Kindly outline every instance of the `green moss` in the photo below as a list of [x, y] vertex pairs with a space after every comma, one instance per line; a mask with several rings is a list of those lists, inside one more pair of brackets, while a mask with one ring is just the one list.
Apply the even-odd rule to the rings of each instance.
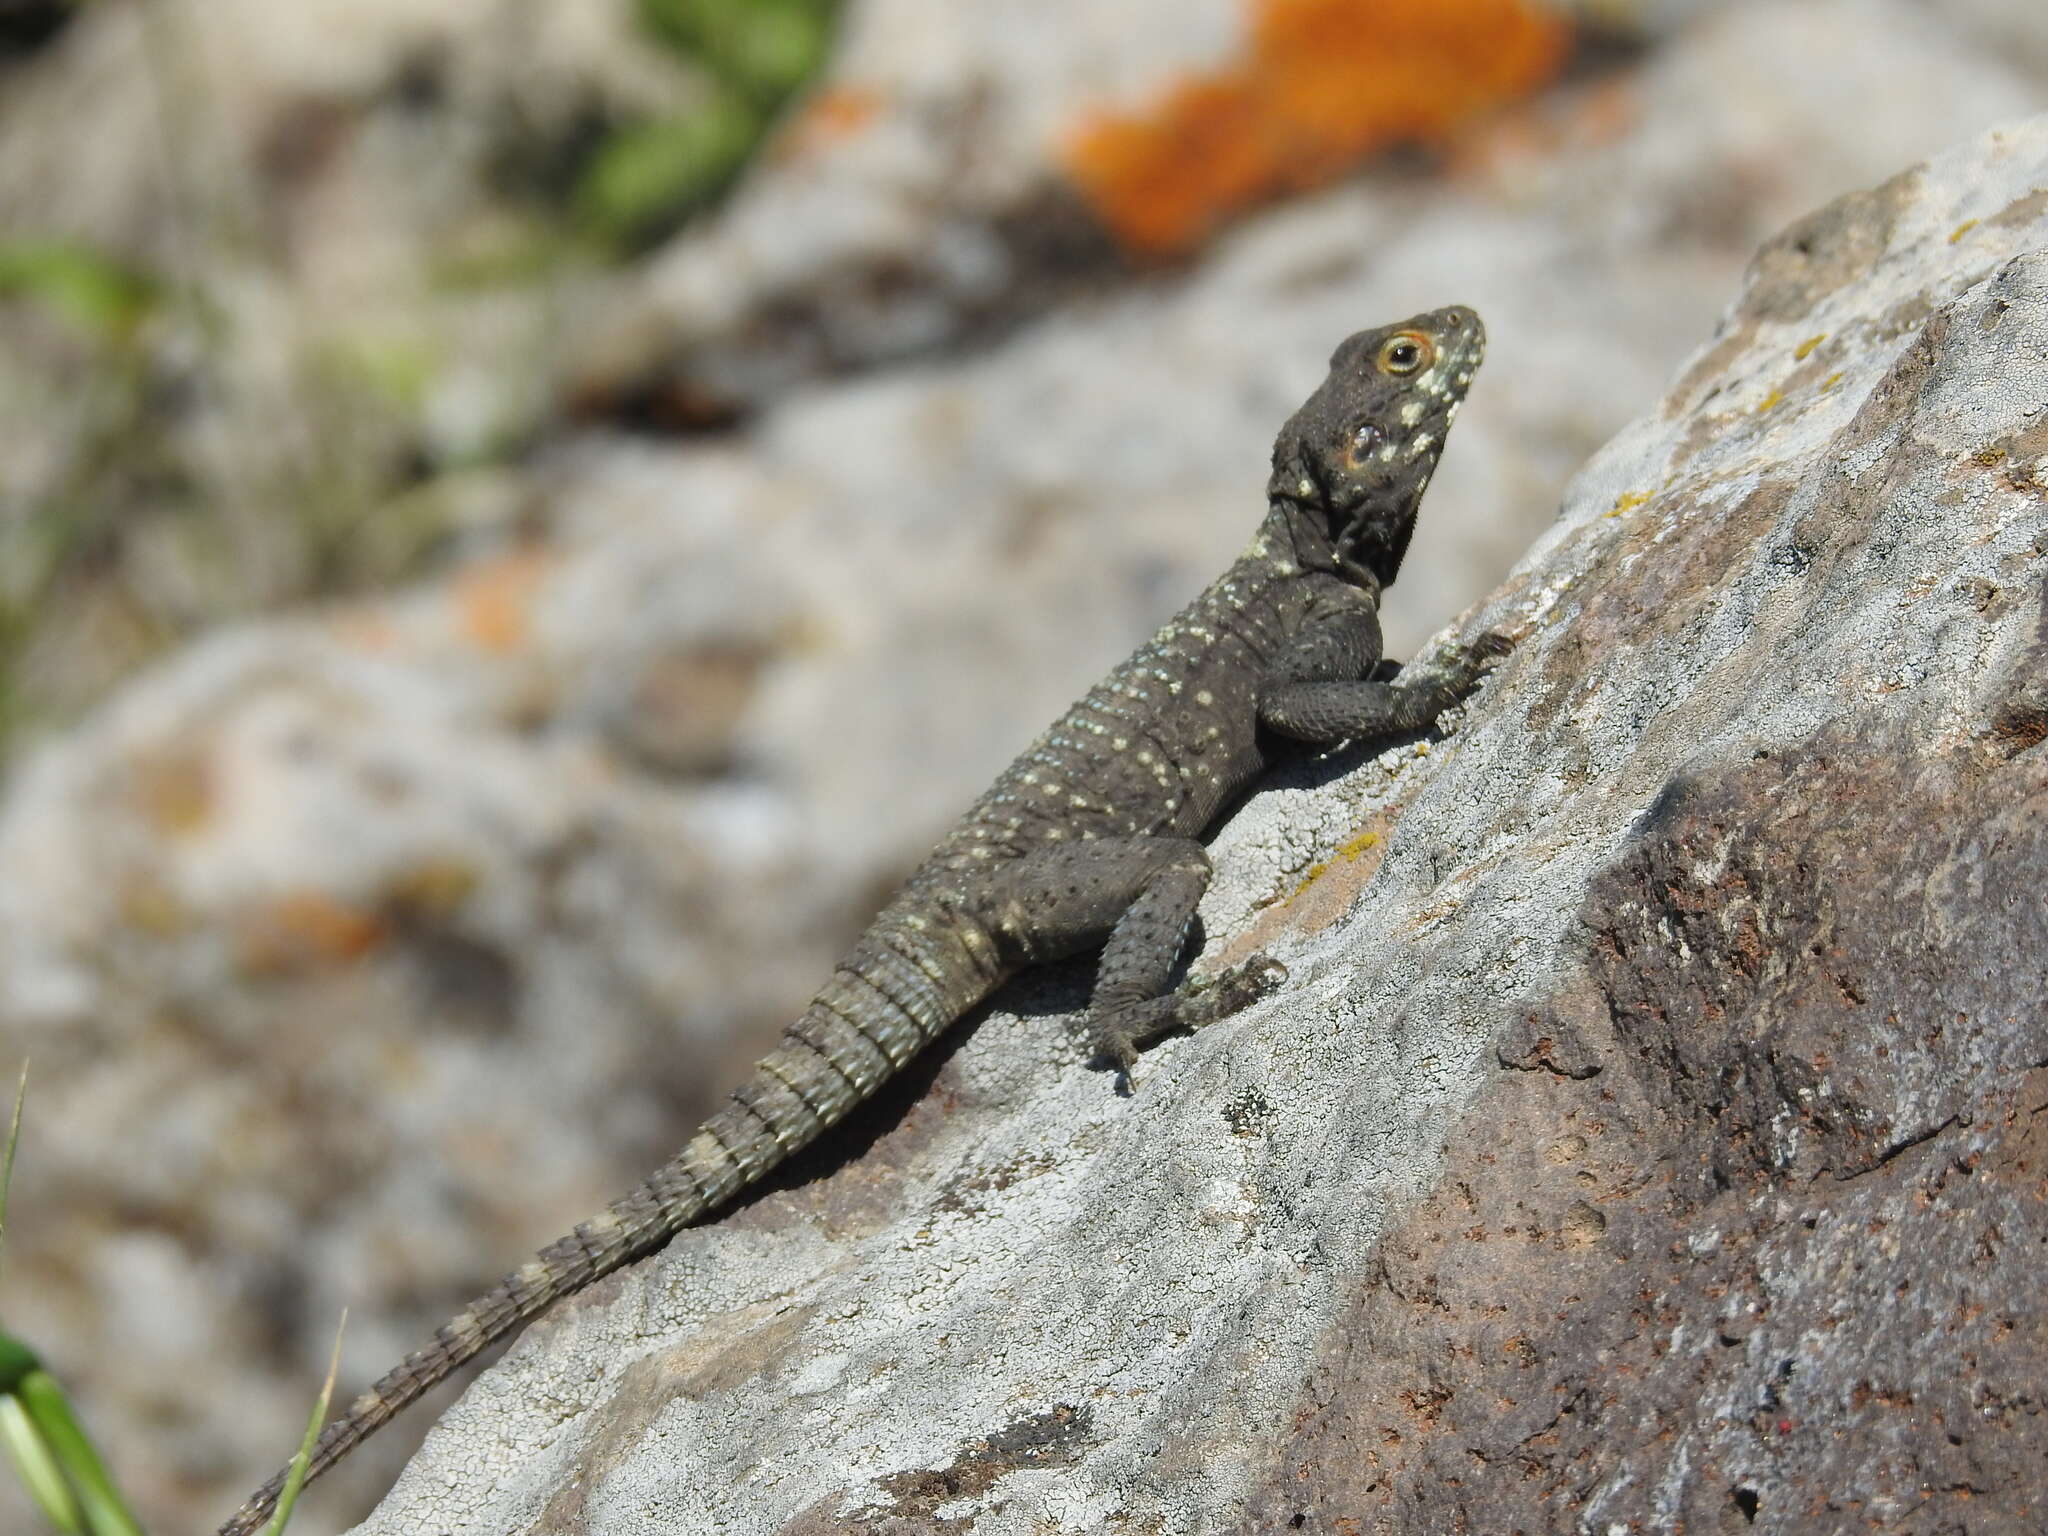
[[126, 343], [159, 302], [161, 287], [150, 277], [85, 247], [59, 240], [0, 240], [0, 298], [33, 302], [95, 339]]
[[702, 64], [721, 81], [765, 106], [777, 105], [821, 66], [828, 50], [836, 7], [832, 0], [639, 0], [638, 10], [644, 26], [652, 35]]
[[635, 247], [660, 238], [723, 193], [735, 179], [794, 92], [815, 74], [828, 56], [837, 12], [837, 0], [637, 0], [639, 18], [649, 34], [699, 67], [707, 84], [704, 100], [674, 114], [615, 125], [597, 141], [577, 176], [575, 202], [583, 230], [611, 246]]
[[578, 212], [587, 229], [607, 241], [632, 243], [652, 238], [713, 199], [729, 185], [747, 159], [763, 131], [762, 111], [739, 93], [719, 89], [705, 105], [691, 112], [622, 127], [607, 138], [586, 166], [577, 190]]

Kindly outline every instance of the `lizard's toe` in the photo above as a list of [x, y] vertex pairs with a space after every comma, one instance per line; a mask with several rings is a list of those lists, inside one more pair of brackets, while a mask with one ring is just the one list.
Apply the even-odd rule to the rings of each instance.
[[1097, 1060], [1117, 1071], [1121, 1088], [1127, 1093], [1135, 1090], [1137, 1083], [1137, 1068], [1139, 1053], [1131, 1036], [1125, 1032], [1111, 1029], [1097, 1031]]
[[1248, 959], [1218, 975], [1198, 994], [1192, 998], [1183, 1013], [1184, 1021], [1192, 1027], [1214, 1022], [1230, 1015], [1273, 993], [1286, 981], [1288, 973], [1284, 965], [1263, 953], [1256, 953]]
[[1484, 664], [1496, 663], [1510, 654], [1514, 648], [1514, 638], [1504, 630], [1490, 629], [1480, 635], [1472, 644], [1470, 652], [1474, 660]]

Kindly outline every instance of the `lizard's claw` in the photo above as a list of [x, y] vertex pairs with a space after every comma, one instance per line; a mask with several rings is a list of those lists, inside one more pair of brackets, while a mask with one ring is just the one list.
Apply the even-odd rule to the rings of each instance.
[[1476, 638], [1467, 649], [1468, 658], [1483, 670], [1490, 668], [1511, 653], [1516, 642], [1514, 637], [1505, 631], [1498, 629], [1489, 629]]
[[1186, 1027], [1199, 1028], [1237, 1012], [1277, 990], [1287, 980], [1288, 972], [1283, 964], [1261, 952], [1212, 978], [1190, 997], [1183, 1008], [1181, 1021]]
[[1475, 690], [1483, 680], [1514, 649], [1515, 639], [1502, 629], [1488, 629], [1467, 645], [1454, 649], [1447, 674], [1448, 691], [1454, 700], [1461, 700]]

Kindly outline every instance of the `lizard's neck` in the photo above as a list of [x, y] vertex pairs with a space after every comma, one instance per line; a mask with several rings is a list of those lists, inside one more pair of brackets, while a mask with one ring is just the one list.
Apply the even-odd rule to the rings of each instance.
[[1276, 565], [1292, 565], [1298, 570], [1326, 573], [1378, 595], [1383, 585], [1371, 569], [1354, 558], [1338, 551], [1322, 517], [1313, 509], [1284, 497], [1274, 497], [1253, 543], [1252, 553], [1261, 554]]

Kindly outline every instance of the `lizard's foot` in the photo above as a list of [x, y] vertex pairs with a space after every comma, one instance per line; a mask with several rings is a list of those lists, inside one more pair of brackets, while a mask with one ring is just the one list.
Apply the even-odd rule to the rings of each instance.
[[1175, 1028], [1197, 1029], [1225, 1018], [1275, 991], [1287, 978], [1285, 966], [1260, 952], [1226, 971], [1187, 984], [1176, 992], [1117, 1006], [1101, 1013], [1091, 1025], [1098, 1057], [1117, 1067], [1127, 1090], [1135, 1089], [1140, 1046]]
[[1471, 643], [1455, 651], [1446, 671], [1447, 690], [1460, 700], [1476, 689], [1484, 678], [1514, 649], [1514, 639], [1504, 631], [1489, 628]]
[[1490, 629], [1481, 634], [1466, 650], [1466, 655], [1483, 670], [1487, 670], [1511, 653], [1515, 644], [1515, 638], [1504, 630]]
[[1288, 977], [1286, 966], [1260, 951], [1238, 964], [1212, 976], [1194, 981], [1181, 991], [1182, 1006], [1180, 1022], [1186, 1028], [1199, 1028], [1229, 1016], [1278, 990]]

